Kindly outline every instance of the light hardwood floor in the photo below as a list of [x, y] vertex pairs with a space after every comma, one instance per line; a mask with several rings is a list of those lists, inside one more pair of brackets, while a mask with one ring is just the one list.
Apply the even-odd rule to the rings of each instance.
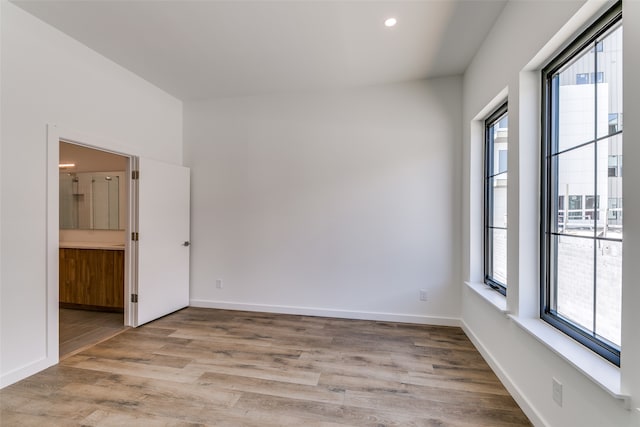
[[367, 321], [188, 308], [136, 329], [132, 329], [66, 359], [57, 365], [0, 391], [0, 425], [5, 426], [71, 426], [190, 426], [194, 425], [243, 426], [511, 426], [531, 425], [461, 329]]
[[61, 358], [100, 342], [115, 335], [125, 329], [123, 313], [102, 312], [61, 308], [59, 312], [59, 354]]

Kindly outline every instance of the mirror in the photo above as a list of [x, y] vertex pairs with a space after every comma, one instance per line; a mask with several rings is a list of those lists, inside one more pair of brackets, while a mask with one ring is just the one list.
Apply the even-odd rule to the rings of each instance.
[[93, 172], [71, 173], [61, 172], [60, 177], [60, 213], [59, 217], [61, 229], [119, 230], [124, 229], [124, 224], [121, 218], [125, 194], [124, 187], [125, 181], [124, 172]]

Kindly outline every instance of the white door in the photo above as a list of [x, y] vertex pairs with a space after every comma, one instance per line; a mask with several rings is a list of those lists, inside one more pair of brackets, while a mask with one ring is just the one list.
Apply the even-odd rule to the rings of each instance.
[[190, 181], [190, 169], [181, 166], [171, 165], [148, 159], [140, 158], [138, 166], [139, 173], [138, 184], [138, 211], [137, 226], [133, 230], [138, 232], [137, 253], [137, 317], [136, 326], [146, 323], [185, 307], [189, 305], [189, 289]]

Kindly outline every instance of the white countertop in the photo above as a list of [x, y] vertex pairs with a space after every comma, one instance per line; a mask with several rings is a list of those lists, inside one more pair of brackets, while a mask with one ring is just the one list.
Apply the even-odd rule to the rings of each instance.
[[102, 242], [59, 242], [59, 248], [91, 249], [114, 250], [125, 250], [124, 243]]

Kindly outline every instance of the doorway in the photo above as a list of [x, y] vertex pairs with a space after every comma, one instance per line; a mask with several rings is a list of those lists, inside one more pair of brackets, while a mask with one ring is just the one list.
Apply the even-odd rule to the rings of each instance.
[[125, 330], [125, 268], [127, 256], [127, 231], [129, 224], [128, 170], [130, 161], [129, 157], [78, 144], [59, 140], [59, 306], [59, 357], [62, 359], [107, 339]]
[[60, 141], [117, 155], [127, 159], [127, 167], [124, 180], [127, 204], [124, 215], [126, 222], [121, 226], [125, 228], [124, 259], [124, 327], [136, 327], [189, 305], [189, 264], [190, 242], [189, 234], [190, 176], [189, 169], [179, 165], [143, 157], [132, 153], [131, 148], [117, 141], [94, 135], [90, 135], [53, 124], [47, 124], [47, 206], [46, 269], [47, 273], [46, 340], [46, 355], [41, 364], [42, 369], [57, 364], [60, 359], [60, 306], [60, 150]]

